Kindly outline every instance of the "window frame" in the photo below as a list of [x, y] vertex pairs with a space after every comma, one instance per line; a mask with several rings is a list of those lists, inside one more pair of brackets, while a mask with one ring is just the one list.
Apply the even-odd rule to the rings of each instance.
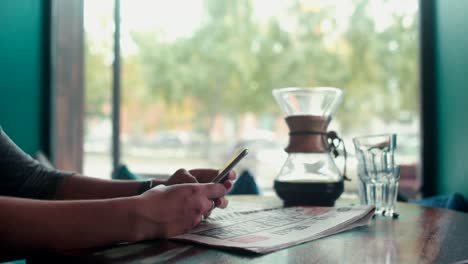
[[83, 141], [84, 93], [84, 57], [83, 0], [72, 0], [68, 1], [54, 0], [50, 0], [50, 7], [50, 102], [51, 114], [50, 137], [51, 158], [57, 169], [81, 172], [83, 165]]

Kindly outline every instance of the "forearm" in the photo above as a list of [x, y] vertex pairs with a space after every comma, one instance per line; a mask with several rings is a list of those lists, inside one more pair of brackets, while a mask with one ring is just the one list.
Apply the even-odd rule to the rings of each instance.
[[24, 253], [39, 250], [57, 250], [94, 247], [122, 241], [134, 241], [134, 228], [133, 211], [135, 207], [135, 197], [127, 198], [78, 201], [45, 201], [4, 197], [0, 197], [0, 246], [2, 252], [10, 251]]
[[[101, 199], [123, 197], [138, 195], [142, 183], [141, 181], [109, 180], [94, 178], [78, 175], [65, 178], [59, 187], [55, 196], [55, 199], [59, 200], [94, 199]], [[160, 182], [155, 181], [154, 185], [160, 184]]]

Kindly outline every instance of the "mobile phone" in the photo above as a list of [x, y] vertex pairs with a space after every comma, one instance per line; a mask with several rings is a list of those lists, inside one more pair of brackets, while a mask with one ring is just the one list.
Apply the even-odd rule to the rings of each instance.
[[234, 155], [227, 163], [224, 167], [224, 168], [220, 170], [219, 174], [211, 181], [215, 183], [220, 183], [224, 181], [233, 167], [248, 154], [248, 149], [244, 148]]

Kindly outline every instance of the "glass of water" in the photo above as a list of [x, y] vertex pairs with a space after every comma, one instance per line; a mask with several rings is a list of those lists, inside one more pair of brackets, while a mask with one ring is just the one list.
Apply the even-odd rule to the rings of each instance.
[[398, 185], [400, 173], [400, 166], [395, 163], [394, 154], [396, 147], [396, 134], [383, 134], [381, 135], [372, 135], [357, 137], [353, 140], [358, 161], [359, 191], [359, 196], [362, 204], [369, 205], [374, 205], [376, 208], [376, 214], [381, 214], [387, 216], [393, 216], [395, 212], [395, 204], [398, 191]]

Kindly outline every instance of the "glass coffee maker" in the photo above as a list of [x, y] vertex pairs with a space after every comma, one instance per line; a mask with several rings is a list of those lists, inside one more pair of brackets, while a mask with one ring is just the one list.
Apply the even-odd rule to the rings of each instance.
[[[336, 199], [343, 193], [346, 165], [346, 153], [343, 142], [334, 131], [327, 131], [328, 126], [342, 98], [343, 93], [339, 88], [326, 87], [294, 88], [282, 88], [273, 90], [273, 95], [285, 116], [285, 120], [289, 128], [289, 143], [285, 150], [288, 156], [274, 183], [274, 188], [279, 197], [288, 205], [306, 205], [333, 206]], [[342, 174], [338, 168], [334, 160], [341, 152], [337, 149], [341, 144], [345, 160]]]

